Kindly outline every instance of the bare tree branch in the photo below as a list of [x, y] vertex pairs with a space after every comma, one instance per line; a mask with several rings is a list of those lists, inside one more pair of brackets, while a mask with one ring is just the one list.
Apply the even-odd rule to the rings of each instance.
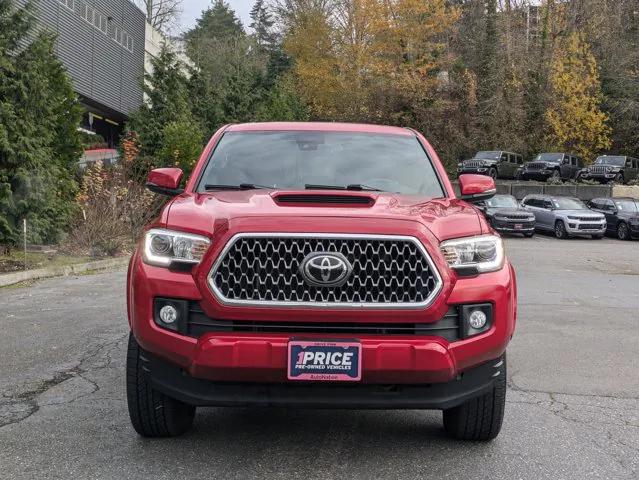
[[158, 30], [165, 31], [174, 25], [182, 12], [181, 5], [182, 7], [183, 0], [135, 0], [136, 4], [146, 13], [147, 22], [152, 26]]

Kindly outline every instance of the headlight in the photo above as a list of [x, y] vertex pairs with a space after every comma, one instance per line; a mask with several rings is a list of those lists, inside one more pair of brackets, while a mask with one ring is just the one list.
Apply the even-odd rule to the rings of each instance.
[[146, 234], [144, 244], [144, 253], [143, 258], [146, 263], [158, 266], [168, 266], [173, 263], [181, 263], [196, 264], [200, 262], [210, 244], [209, 239], [203, 236], [174, 231], [163, 229], [151, 229]]
[[440, 248], [446, 260], [450, 267], [457, 270], [468, 269], [474, 269], [479, 273], [495, 271], [501, 269], [504, 263], [504, 252], [503, 243], [500, 237], [492, 235], [483, 235], [480, 236], [456, 239], [442, 242]]

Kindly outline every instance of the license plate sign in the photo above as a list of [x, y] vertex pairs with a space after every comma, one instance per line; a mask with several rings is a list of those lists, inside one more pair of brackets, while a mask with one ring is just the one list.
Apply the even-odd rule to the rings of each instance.
[[359, 381], [361, 377], [361, 343], [353, 341], [328, 340], [324, 341], [292, 340], [288, 343], [288, 380], [322, 381]]
[[515, 224], [514, 227], [516, 229], [521, 229], [523, 228], [523, 224]]

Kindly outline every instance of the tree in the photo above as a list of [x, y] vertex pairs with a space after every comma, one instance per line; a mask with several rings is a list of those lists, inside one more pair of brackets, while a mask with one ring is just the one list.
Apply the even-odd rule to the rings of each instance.
[[381, 0], [341, 0], [331, 3], [323, 1], [287, 0], [277, 9], [287, 30], [283, 45], [294, 61], [293, 71], [297, 80], [296, 88], [310, 105], [313, 115], [319, 118], [381, 122], [397, 122], [396, 112], [403, 117], [413, 109], [432, 102], [438, 84], [437, 75], [448, 61], [441, 36], [457, 19], [457, 10], [448, 6], [445, 0], [399, 0], [392, 2]]
[[197, 63], [204, 62], [203, 55], [208, 55], [212, 52], [211, 48], [220, 42], [246, 35], [241, 22], [237, 17], [232, 9], [222, 0], [215, 0], [212, 6], [203, 12], [201, 17], [197, 21], [195, 26], [189, 31], [185, 33], [184, 38], [187, 44], [187, 51], [192, 59]]
[[76, 129], [81, 117], [81, 111], [69, 77], [54, 53], [54, 37], [45, 31], [35, 32], [31, 10], [34, 6], [29, 2], [24, 10], [15, 8], [11, 0], [0, 0], [0, 209], [0, 243], [13, 244], [19, 239], [22, 219], [27, 219], [29, 226], [29, 241], [39, 243], [51, 243], [59, 241], [74, 210], [74, 199], [77, 186], [74, 177], [80, 152], [80, 137]]
[[156, 29], [161, 31], [165, 31], [173, 25], [181, 13], [182, 0], [136, 0], [136, 2], [145, 12], [147, 22]]
[[155, 156], [163, 146], [164, 129], [169, 123], [182, 120], [192, 121], [187, 90], [187, 80], [184, 67], [173, 50], [168, 45], [163, 44], [157, 57], [151, 59], [152, 72], [145, 75], [144, 89], [147, 99], [140, 109], [133, 115], [128, 126], [139, 135], [143, 155]]
[[547, 125], [547, 141], [550, 147], [558, 151], [570, 151], [581, 155], [588, 161], [601, 150], [608, 149], [611, 145], [610, 135], [611, 131], [608, 125], [608, 115], [601, 110], [602, 95], [597, 64], [590, 47], [583, 35], [579, 33], [572, 33], [565, 39], [552, 64], [550, 78], [552, 100], [544, 115]]
[[199, 126], [195, 121], [188, 119], [184, 119], [168, 123], [163, 130], [163, 141], [161, 149], [158, 153], [158, 157], [162, 164], [168, 166], [174, 166], [182, 169], [187, 177], [191, 173], [202, 151], [203, 143], [203, 134]]
[[270, 12], [264, 2], [264, 0], [257, 0], [250, 13], [250, 17], [252, 21], [250, 25], [254, 32], [254, 36], [258, 45], [264, 48], [271, 48], [275, 46], [277, 39], [277, 37], [273, 31], [274, 21]]

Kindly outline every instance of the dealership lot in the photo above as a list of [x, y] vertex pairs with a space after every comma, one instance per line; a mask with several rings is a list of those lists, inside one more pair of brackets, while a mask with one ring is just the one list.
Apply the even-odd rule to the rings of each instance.
[[504, 427], [500, 436], [490, 444], [457, 443], [444, 436], [439, 412], [403, 411], [329, 411], [242, 409], [199, 409], [194, 430], [180, 439], [143, 441], [130, 428], [124, 395], [124, 360], [127, 331], [125, 315], [123, 271], [43, 281], [31, 287], [0, 289], [0, 360], [0, 434], [2, 478], [118, 478], [224, 478], [481, 478], [528, 479], [637, 478], [639, 474], [639, 374], [636, 367], [639, 356], [639, 242], [579, 239], [561, 241], [540, 234], [531, 239], [507, 238], [508, 253], [518, 272], [520, 309], [517, 331], [508, 353], [510, 389]]

